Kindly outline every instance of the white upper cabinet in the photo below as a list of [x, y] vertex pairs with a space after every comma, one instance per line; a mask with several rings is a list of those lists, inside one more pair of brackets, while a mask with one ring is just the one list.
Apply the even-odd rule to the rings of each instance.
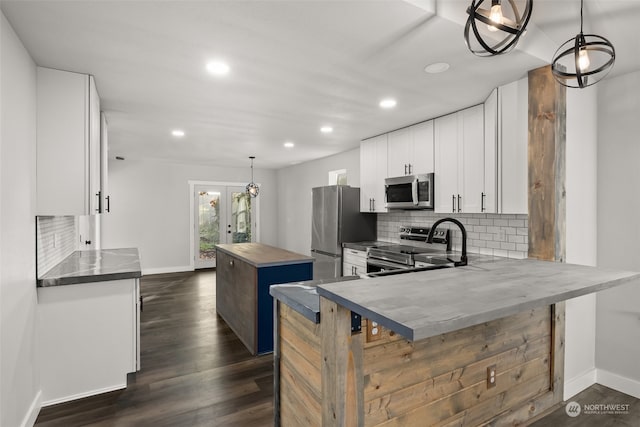
[[388, 147], [387, 170], [387, 177], [398, 177], [410, 174], [411, 164], [410, 165], [413, 142], [412, 137], [409, 127], [405, 128], [388, 133]]
[[101, 174], [100, 179], [101, 207], [101, 213], [110, 212], [111, 202], [111, 198], [108, 189], [108, 124], [104, 112], [101, 112], [100, 117], [100, 130], [101, 134], [100, 139], [100, 164], [101, 162], [100, 170]]
[[84, 215], [98, 213], [98, 205], [100, 186], [100, 103], [93, 76], [38, 67], [37, 74], [37, 215]]
[[458, 136], [459, 132], [458, 125], [459, 118], [458, 113], [454, 113], [438, 118], [434, 120], [435, 146], [435, 175], [434, 179], [435, 199], [435, 211], [444, 213], [457, 212], [456, 207], [458, 190], [459, 172], [459, 149]]
[[498, 213], [498, 169], [497, 120], [498, 108], [497, 89], [494, 89], [485, 102], [484, 107], [484, 134], [485, 142], [484, 146], [485, 150], [484, 155], [485, 164], [484, 179], [484, 194], [482, 208], [482, 212], [489, 213]]
[[429, 121], [388, 133], [388, 157], [387, 176], [392, 177], [428, 173], [433, 172], [433, 121]]
[[484, 132], [484, 109], [481, 104], [452, 114], [435, 119], [434, 129], [435, 139], [435, 211], [442, 213], [478, 213], [483, 211], [485, 196], [485, 155]]
[[485, 153], [484, 130], [484, 111], [483, 104], [463, 110], [459, 113], [462, 117], [462, 185], [460, 191], [463, 198], [459, 201], [458, 211], [469, 213], [482, 213], [484, 206], [485, 184], [484, 180], [485, 176]]
[[434, 172], [434, 120], [430, 120], [412, 126], [410, 127], [413, 139], [413, 150], [410, 154], [412, 174], [422, 174]]
[[528, 214], [528, 78], [522, 79], [498, 88], [498, 113], [497, 117], [498, 141], [498, 190], [498, 208], [500, 213], [511, 214]]
[[385, 201], [385, 179], [387, 176], [387, 134], [379, 136], [362, 141], [360, 145], [360, 212], [386, 212]]

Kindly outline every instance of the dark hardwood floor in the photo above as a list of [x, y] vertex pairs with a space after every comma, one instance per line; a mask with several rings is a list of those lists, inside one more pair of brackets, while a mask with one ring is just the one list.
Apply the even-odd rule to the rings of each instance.
[[[59, 426], [69, 427], [84, 426], [172, 426], [237, 426], [247, 427], [272, 425], [273, 373], [272, 355], [253, 357], [223, 321], [215, 314], [215, 271], [199, 271], [194, 273], [186, 273], [146, 276], [140, 281], [145, 306], [141, 319], [142, 371], [131, 375], [126, 389], [53, 406], [42, 409], [36, 423], [40, 427]], [[630, 414], [614, 416], [582, 415], [574, 418], [567, 416], [563, 405], [551, 414], [535, 423], [535, 427], [579, 426], [584, 427], [625, 426], [640, 427], [640, 401], [602, 386], [596, 385], [572, 399], [580, 403], [630, 403]]]

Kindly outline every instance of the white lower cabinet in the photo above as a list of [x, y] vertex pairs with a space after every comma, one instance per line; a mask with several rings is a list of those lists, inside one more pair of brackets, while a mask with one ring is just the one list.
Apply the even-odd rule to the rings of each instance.
[[128, 373], [138, 371], [140, 367], [140, 296], [139, 279], [124, 279], [119, 280], [37, 288], [41, 362], [41, 381], [43, 406], [59, 403], [126, 387]]
[[343, 276], [357, 276], [360, 274], [364, 274], [367, 272], [366, 265], [366, 251], [344, 248], [343, 251]]

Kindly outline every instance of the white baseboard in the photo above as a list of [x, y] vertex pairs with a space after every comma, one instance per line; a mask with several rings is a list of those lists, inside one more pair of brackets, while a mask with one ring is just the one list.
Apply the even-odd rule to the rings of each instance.
[[126, 388], [126, 383], [122, 384], [118, 384], [116, 385], [77, 394], [54, 399], [46, 401], [42, 403], [42, 407], [45, 407], [57, 404], [79, 399], [100, 394]]
[[172, 273], [183, 272], [194, 271], [194, 266], [175, 266], [173, 267], [152, 268], [146, 269], [142, 269], [142, 274], [145, 275], [161, 274]]
[[34, 426], [40, 410], [42, 406], [42, 392], [43, 391], [39, 390], [32, 402], [19, 427], [32, 427]]
[[563, 400], [568, 401], [572, 397], [589, 387], [596, 383], [597, 374], [597, 370], [594, 368], [586, 371], [573, 378], [565, 380], [564, 387], [564, 393]]
[[640, 381], [639, 381], [621, 376], [602, 369], [597, 369], [597, 373], [596, 378], [598, 383], [602, 385], [640, 399]]

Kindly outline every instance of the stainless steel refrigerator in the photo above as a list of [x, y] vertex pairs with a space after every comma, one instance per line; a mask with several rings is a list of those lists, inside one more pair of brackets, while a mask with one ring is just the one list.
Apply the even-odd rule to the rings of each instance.
[[327, 279], [342, 276], [342, 243], [346, 242], [375, 241], [377, 234], [376, 226], [377, 220], [376, 214], [368, 213], [360, 213], [360, 188], [341, 185], [312, 188], [312, 239], [311, 256], [315, 257], [314, 270], [314, 279]]

